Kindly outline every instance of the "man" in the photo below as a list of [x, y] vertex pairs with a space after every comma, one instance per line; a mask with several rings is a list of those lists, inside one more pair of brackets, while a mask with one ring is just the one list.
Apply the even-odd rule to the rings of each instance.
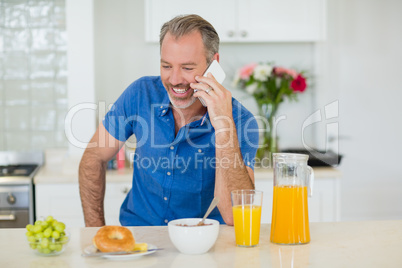
[[[258, 144], [258, 128], [255, 118], [239, 102], [232, 98], [231, 93], [215, 80], [210, 73], [206, 78], [202, 75], [213, 60], [219, 61], [219, 38], [214, 28], [206, 21], [197, 15], [177, 16], [162, 26], [160, 37], [161, 77], [143, 77], [131, 84], [118, 99], [99, 126], [90, 143], [97, 146], [88, 146], [82, 158], [79, 169], [80, 192], [86, 226], [105, 226], [103, 203], [105, 189], [105, 165], [120, 149], [131, 135], [136, 135], [137, 143], [133, 167], [133, 185], [121, 207], [120, 218], [121, 225], [166, 225], [168, 221], [178, 218], [203, 216], [214, 196], [218, 196], [220, 200], [218, 207], [209, 216], [229, 225], [233, 225], [230, 191], [237, 189], [254, 189], [253, 162]], [[207, 107], [202, 105], [198, 98], [203, 98]]]

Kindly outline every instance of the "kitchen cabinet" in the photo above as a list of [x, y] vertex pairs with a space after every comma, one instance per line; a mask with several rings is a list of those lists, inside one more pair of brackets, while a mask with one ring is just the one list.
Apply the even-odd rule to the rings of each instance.
[[145, 23], [146, 41], [151, 42], [158, 42], [161, 25], [177, 15], [184, 14], [198, 14], [207, 20], [214, 26], [218, 33], [222, 42], [311, 42], [323, 40], [325, 38], [326, 18], [326, 0], [306, 0], [302, 1], [294, 0], [205, 0], [197, 4], [191, 1], [181, 0], [173, 0], [169, 1], [159, 0], [145, 0]]
[[[325, 172], [328, 174], [322, 173], [326, 171], [319, 170], [318, 174], [315, 179], [313, 187], [313, 195], [308, 200], [309, 218], [310, 222], [325, 222], [340, 221], [340, 182], [339, 173], [335, 172]], [[273, 180], [272, 175], [267, 172], [261, 172], [257, 171], [255, 174], [255, 189], [263, 192], [262, 219], [261, 218], [262, 223], [271, 223], [273, 198]]]
[[167, 1], [163, 0], [145, 0], [145, 23], [146, 41], [153, 42], [158, 42], [159, 38], [160, 30], [163, 24], [174, 17], [181, 14], [198, 14], [212, 24], [220, 36], [222, 41], [234, 40], [236, 34], [235, 32], [236, 16], [235, 18], [236, 10], [235, 1], [229, 0], [222, 0], [218, 1], [212, 0], [204, 0], [201, 2], [178, 0]]
[[[63, 222], [69, 227], [85, 227], [80, 197], [78, 182], [75, 183], [46, 183], [37, 184], [35, 188], [36, 212], [36, 219], [50, 215]], [[119, 182], [108, 182], [106, 188], [104, 204], [105, 214], [105, 220], [108, 225], [120, 225], [119, 218], [120, 207], [123, 202], [126, 195], [131, 187], [131, 183]]]

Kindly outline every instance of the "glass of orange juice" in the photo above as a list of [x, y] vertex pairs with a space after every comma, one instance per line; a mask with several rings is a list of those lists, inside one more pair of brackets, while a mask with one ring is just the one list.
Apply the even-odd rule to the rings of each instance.
[[274, 173], [273, 207], [272, 211], [271, 232], [271, 242], [278, 244], [305, 244], [310, 242], [310, 235], [307, 197], [311, 196], [314, 177], [312, 168], [307, 165], [308, 155], [296, 154], [277, 153], [273, 154]]
[[263, 193], [261, 191], [253, 190], [235, 190], [231, 192], [232, 207], [234, 222], [235, 235], [236, 241], [236, 245], [242, 247], [256, 247], [259, 243], [261, 218], [262, 198]]

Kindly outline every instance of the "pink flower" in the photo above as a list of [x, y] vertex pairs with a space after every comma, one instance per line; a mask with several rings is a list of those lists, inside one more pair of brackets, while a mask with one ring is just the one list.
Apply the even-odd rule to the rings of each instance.
[[307, 86], [305, 78], [301, 75], [299, 74], [291, 83], [290, 87], [295, 91], [304, 92]]
[[252, 74], [254, 70], [257, 65], [256, 63], [251, 63], [246, 65], [240, 69], [240, 78], [243, 80], [247, 80]]
[[275, 67], [274, 69], [274, 73], [278, 75], [288, 74], [289, 75], [295, 79], [297, 78], [298, 74], [297, 72], [291, 69], [287, 69], [282, 67]]

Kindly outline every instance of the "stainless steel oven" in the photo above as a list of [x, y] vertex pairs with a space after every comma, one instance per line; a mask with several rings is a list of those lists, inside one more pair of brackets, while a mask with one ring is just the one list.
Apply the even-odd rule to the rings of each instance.
[[33, 224], [35, 219], [34, 191], [33, 178], [44, 162], [43, 152], [0, 152], [0, 228], [20, 228], [24, 227], [29, 223]]

